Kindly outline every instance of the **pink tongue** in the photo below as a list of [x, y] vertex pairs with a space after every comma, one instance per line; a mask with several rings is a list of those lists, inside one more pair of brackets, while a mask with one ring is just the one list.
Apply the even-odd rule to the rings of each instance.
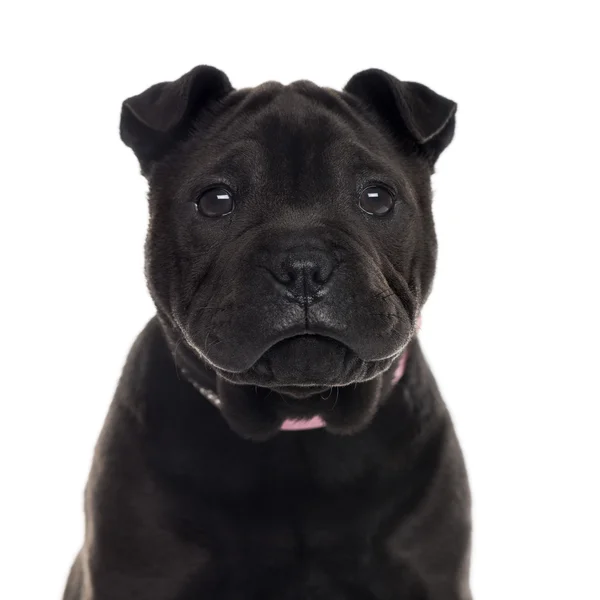
[[321, 417], [316, 416], [312, 418], [304, 420], [298, 420], [286, 419], [281, 426], [281, 430], [288, 431], [299, 431], [304, 430], [321, 428], [325, 426], [325, 423]]

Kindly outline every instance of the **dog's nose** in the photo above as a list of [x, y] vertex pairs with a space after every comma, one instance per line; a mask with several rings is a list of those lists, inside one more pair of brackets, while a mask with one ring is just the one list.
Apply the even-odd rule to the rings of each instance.
[[274, 279], [279, 290], [290, 299], [305, 303], [311, 303], [316, 301], [326, 294], [336, 266], [336, 260], [331, 254], [324, 250], [318, 249], [293, 249], [277, 255], [268, 268]]

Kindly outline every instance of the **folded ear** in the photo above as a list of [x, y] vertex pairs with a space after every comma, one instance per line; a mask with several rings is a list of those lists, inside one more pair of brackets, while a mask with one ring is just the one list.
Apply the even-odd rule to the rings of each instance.
[[233, 89], [226, 75], [218, 69], [208, 66], [198, 66], [175, 81], [159, 83], [152, 86], [145, 91], [124, 101], [122, 107], [120, 126], [121, 140], [134, 151], [140, 163], [142, 171], [146, 176], [152, 163], [158, 160], [168, 152], [176, 142], [183, 140], [189, 135], [194, 120], [203, 109], [213, 102], [220, 100]]
[[416, 145], [419, 151], [425, 156], [432, 166], [451, 140], [454, 134], [456, 103], [439, 95], [424, 85], [412, 82], [404, 82], [379, 69], [369, 69], [353, 76], [343, 90], [361, 99], [367, 106], [376, 111], [399, 139], [408, 136]]

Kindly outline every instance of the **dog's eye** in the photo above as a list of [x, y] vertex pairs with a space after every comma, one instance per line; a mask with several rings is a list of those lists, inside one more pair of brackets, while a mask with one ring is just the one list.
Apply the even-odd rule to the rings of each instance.
[[232, 212], [234, 207], [233, 195], [230, 191], [224, 188], [212, 188], [202, 193], [196, 204], [199, 211], [207, 217], [219, 217], [224, 216]]
[[360, 208], [365, 212], [371, 215], [382, 216], [386, 214], [392, 209], [394, 202], [392, 195], [387, 189], [379, 186], [370, 186], [363, 190], [360, 197], [359, 204]]

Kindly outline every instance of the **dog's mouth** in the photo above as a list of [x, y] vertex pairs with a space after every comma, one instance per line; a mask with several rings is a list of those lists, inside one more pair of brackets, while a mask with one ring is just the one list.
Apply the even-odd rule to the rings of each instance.
[[[338, 331], [329, 331], [325, 326], [311, 331], [292, 328], [273, 339], [254, 360], [244, 369], [232, 369], [209, 360], [211, 367], [225, 380], [236, 385], [251, 385], [269, 388], [279, 393], [296, 398], [304, 398], [329, 391], [334, 387], [344, 386], [371, 379], [385, 370], [398, 355], [398, 350], [379, 359], [365, 360], [345, 339]], [[183, 335], [192, 350], [201, 358], [207, 358], [194, 343], [189, 342], [189, 336]]]
[[281, 394], [295, 398], [306, 398], [313, 395], [327, 393], [334, 387], [344, 386], [369, 379], [388, 367], [393, 357], [375, 361], [365, 361], [348, 345], [323, 333], [316, 334], [305, 333], [291, 335], [271, 345], [247, 371], [234, 373], [218, 370], [219, 375], [232, 383], [267, 387]]

